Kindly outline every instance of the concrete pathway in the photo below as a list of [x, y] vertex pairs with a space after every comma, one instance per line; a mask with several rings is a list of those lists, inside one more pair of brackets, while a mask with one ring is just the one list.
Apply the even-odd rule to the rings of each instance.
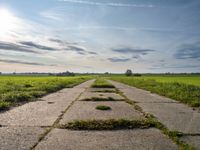
[[154, 94], [153, 94], [148, 91], [143, 90], [120, 83], [113, 81], [109, 81], [117, 88], [130, 100], [131, 100], [138, 103], [136, 104], [142, 108], [144, 112], [154, 115], [160, 122], [166, 126], [169, 130], [182, 132], [184, 135], [182, 138], [182, 140], [192, 145], [198, 149], [200, 149], [200, 110], [196, 109], [196, 110], [184, 104], [180, 103], [179, 102], [165, 97]]
[[[40, 150], [88, 150], [92, 149], [101, 150], [178, 150], [178, 146], [170, 139], [159, 130], [155, 128], [142, 129], [122, 130], [99, 131], [77, 130], [59, 129], [57, 125], [62, 125], [75, 120], [91, 120], [123, 119], [127, 119], [138, 120], [145, 119], [145, 115], [138, 110], [135, 110], [133, 106], [124, 101], [125, 97], [115, 93], [116, 89], [97, 89], [89, 88], [94, 81], [95, 80], [91, 80], [72, 88], [68, 88], [46, 96], [35, 102], [28, 103], [18, 107], [16, 107], [6, 112], [0, 114], [0, 150], [21, 149], [27, 150], [31, 149]], [[83, 101], [84, 98], [94, 98], [92, 97], [107, 98], [111, 97], [117, 101]], [[116, 83], [114, 83], [121, 91], [129, 89], [131, 93], [134, 93], [133, 89], [124, 85]], [[106, 105], [111, 107], [111, 110], [104, 111], [95, 109], [97, 105]]]
[[43, 141], [39, 143], [35, 150], [91, 150], [144, 150], [174, 150], [178, 147], [174, 144], [167, 138], [157, 129], [142, 129], [128, 130], [106, 131], [74, 131], [59, 129], [54, 129]]
[[39, 138], [43, 136], [49, 128], [53, 126], [53, 125], [59, 118], [63, 113], [71, 104], [74, 101], [79, 97], [82, 92], [92, 84], [94, 80], [92, 80], [81, 84], [73, 88], [67, 88], [55, 93], [46, 96], [35, 102], [31, 102], [18, 107], [16, 107], [10, 110], [0, 114], [0, 150], [8, 150], [15, 149], [19, 150], [23, 149], [28, 150], [35, 146], [39, 140]]

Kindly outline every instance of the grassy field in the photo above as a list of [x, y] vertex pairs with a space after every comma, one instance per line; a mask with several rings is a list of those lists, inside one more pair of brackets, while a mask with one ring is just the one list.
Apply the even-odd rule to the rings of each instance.
[[91, 78], [92, 77], [87, 76], [67, 77], [54, 77], [48, 76], [44, 77], [18, 76], [0, 76], [0, 110], [3, 110], [15, 105], [20, 104], [20, 103], [30, 101], [47, 94], [53, 92], [60, 90], [60, 89], [73, 86], [85, 81]]
[[182, 76], [176, 75], [178, 76], [173, 75], [173, 76], [158, 75], [152, 76], [133, 77], [135, 76], [128, 77], [124, 76], [114, 76], [110, 77], [110, 79], [133, 86], [150, 91], [154, 93], [168, 97], [179, 101], [190, 105], [196, 107], [200, 107], [200, 76]]
[[174, 75], [176, 76], [171, 75], [170, 77], [170, 75], [166, 75], [165, 77], [165, 75], [161, 76], [162, 75], [158, 76], [160, 75], [154, 76], [146, 76], [148, 75], [140, 77], [134, 77], [137, 79], [152, 80], [154, 80], [158, 82], [169, 83], [175, 82], [187, 84], [198, 86], [200, 86], [200, 76], [195, 75], [191, 76], [182, 76]]

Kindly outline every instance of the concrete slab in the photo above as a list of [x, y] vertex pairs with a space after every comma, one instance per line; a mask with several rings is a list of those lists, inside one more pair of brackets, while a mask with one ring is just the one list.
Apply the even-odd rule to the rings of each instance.
[[[87, 81], [82, 83], [78, 85], [73, 87], [74, 90], [74, 88], [79, 89], [84, 89], [85, 91], [85, 89], [90, 87], [95, 80], [89, 80]], [[57, 92], [59, 93], [63, 93], [68, 92], [68, 89], [70, 88], [67, 88], [63, 89]]]
[[79, 99], [80, 100], [88, 99], [92, 99], [93, 97], [100, 98], [112, 98], [116, 100], [124, 100], [124, 98], [118, 94], [114, 93], [107, 93], [93, 92], [84, 92]]
[[75, 88], [89, 88], [95, 80], [96, 79], [92, 79], [92, 80], [87, 81], [81, 84], [76, 86]]
[[125, 85], [114, 81], [110, 81], [115, 87], [120, 89], [120, 91], [124, 92], [125, 96], [126, 96], [131, 100], [138, 101], [137, 105], [139, 105], [143, 110], [145, 112], [152, 114], [162, 123], [171, 130], [174, 130], [179, 131], [184, 133], [199, 134], [200, 132], [200, 112], [184, 104], [177, 102], [174, 100], [153, 94], [147, 91], [146, 91]]
[[159, 131], [159, 130], [151, 128], [153, 129], [144, 129], [128, 130], [106, 131], [73, 131], [61, 129], [54, 129], [36, 148], [36, 150], [56, 150], [54, 149], [61, 150], [93, 150], [91, 149], [100, 150], [162, 150], [177, 150], [178, 148], [175, 144], [164, 135]]
[[116, 89], [114, 88], [90, 88], [86, 91], [91, 92], [102, 92], [107, 93], [105, 92], [112, 93], [116, 92]]
[[125, 94], [127, 98], [136, 102], [151, 103], [157, 103], [155, 102], [161, 103], [159, 102], [166, 103], [180, 103], [176, 101], [169, 98], [168, 98], [151, 93], [151, 92], [140, 89], [133, 87], [120, 83], [113, 81], [108, 81], [110, 82], [117, 88], [124, 93], [124, 96]]
[[[12, 109], [3, 113], [0, 113], [0, 124], [3, 125], [9, 125], [38, 126], [51, 126], [61, 114], [71, 103], [73, 101], [86, 89], [82, 88], [79, 88], [79, 86], [78, 86], [74, 88], [67, 88], [65, 92], [59, 92], [48, 95], [40, 99], [43, 101], [38, 101], [27, 103], [23, 105]], [[80, 85], [89, 87], [92, 83], [92, 81], [88, 81]]]
[[200, 113], [197, 111], [195, 111], [191, 108], [186, 105], [182, 104], [174, 103], [139, 103], [136, 105], [138, 105], [142, 108], [144, 112], [147, 112], [154, 115], [156, 118], [171, 130], [174, 130], [179, 131], [185, 133], [200, 133]]
[[0, 127], [0, 150], [27, 150], [29, 149], [37, 143], [40, 136], [44, 131], [46, 129], [44, 129], [37, 127]]
[[[62, 121], [61, 119], [61, 124], [64, 124], [71, 121], [78, 120], [89, 120], [100, 119], [104, 120], [107, 119], [122, 119], [120, 118], [129, 119], [144, 119], [143, 115], [138, 111], [136, 110], [130, 105], [124, 102], [119, 101], [115, 102], [94, 102], [80, 101], [76, 101], [72, 107], [68, 110], [66, 114], [64, 114]], [[97, 110], [95, 106], [102, 105], [110, 106], [111, 108], [111, 110], [104, 111], [100, 110]]]
[[186, 142], [187, 144], [191, 145], [198, 150], [200, 150], [200, 135], [198, 136], [183, 136], [181, 139], [181, 140]]

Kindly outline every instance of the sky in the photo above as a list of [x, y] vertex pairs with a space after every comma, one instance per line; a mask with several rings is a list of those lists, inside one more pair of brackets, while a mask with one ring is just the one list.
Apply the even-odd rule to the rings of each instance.
[[101, 0], [0, 0], [0, 72], [63, 72], [67, 70], [75, 72], [97, 72], [102, 73], [107, 72], [122, 73], [129, 69], [133, 70], [133, 72], [146, 73], [159, 73], [172, 72], [176, 73], [185, 72], [200, 72], [200, 0]]

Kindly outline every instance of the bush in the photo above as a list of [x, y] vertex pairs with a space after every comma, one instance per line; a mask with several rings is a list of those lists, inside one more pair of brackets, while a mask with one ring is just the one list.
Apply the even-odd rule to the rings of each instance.
[[125, 74], [127, 76], [131, 76], [132, 75], [132, 71], [129, 69], [128, 69]]

